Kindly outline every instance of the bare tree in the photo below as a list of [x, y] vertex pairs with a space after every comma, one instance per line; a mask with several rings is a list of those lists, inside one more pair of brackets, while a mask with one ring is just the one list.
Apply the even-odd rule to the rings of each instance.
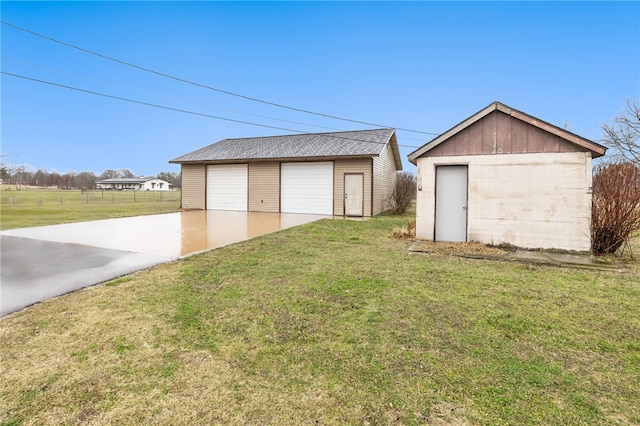
[[396, 181], [394, 189], [386, 201], [388, 208], [395, 214], [404, 214], [410, 207], [416, 196], [416, 177], [412, 173], [406, 172], [401, 172], [396, 175]]
[[127, 178], [135, 178], [136, 176], [131, 170], [127, 169], [120, 169], [119, 172], [120, 177]]
[[180, 173], [172, 172], [161, 172], [156, 176], [160, 179], [162, 179], [168, 182], [175, 188], [180, 188], [181, 186], [181, 175]]
[[118, 171], [111, 169], [106, 169], [100, 174], [99, 179], [102, 180], [120, 177], [120, 173]]
[[593, 188], [591, 220], [591, 249], [594, 254], [609, 254], [616, 253], [640, 228], [640, 166], [630, 162], [606, 163], [598, 165], [593, 181]]
[[630, 161], [636, 164], [640, 164], [640, 109], [635, 100], [625, 99], [626, 108], [621, 114], [613, 119], [614, 123], [610, 125], [605, 123], [602, 128], [605, 135], [603, 141], [605, 145], [618, 151], [614, 155], [626, 161]]

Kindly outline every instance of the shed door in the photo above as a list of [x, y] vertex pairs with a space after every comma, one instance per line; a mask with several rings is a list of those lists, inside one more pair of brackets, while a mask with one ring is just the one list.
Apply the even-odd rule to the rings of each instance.
[[230, 164], [228, 165], [211, 165], [207, 166], [206, 208], [212, 210], [224, 210], [247, 211], [248, 199], [248, 164]]
[[442, 241], [463, 242], [467, 240], [467, 180], [468, 170], [467, 166], [436, 166], [436, 173], [435, 241]]
[[347, 216], [352, 216], [363, 217], [363, 206], [364, 178], [363, 174], [345, 174], [344, 179], [345, 198], [344, 203], [345, 212], [343, 213]]
[[302, 163], [281, 163], [281, 213], [304, 213], [333, 215], [333, 162], [304, 162]]

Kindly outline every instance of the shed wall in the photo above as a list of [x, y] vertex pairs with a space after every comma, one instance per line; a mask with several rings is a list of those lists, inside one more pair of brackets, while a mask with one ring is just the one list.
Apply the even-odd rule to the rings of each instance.
[[372, 216], [372, 169], [371, 158], [365, 159], [341, 160], [334, 161], [334, 215], [341, 216], [345, 214], [344, 207], [344, 188], [345, 174], [354, 173], [362, 173], [364, 178], [363, 199], [364, 208], [363, 211], [363, 216], [368, 217]]
[[591, 154], [583, 152], [550, 153], [424, 157], [418, 159], [418, 192], [416, 233], [418, 238], [434, 240], [435, 200], [435, 169], [437, 165], [468, 165], [468, 217], [467, 240], [490, 244], [506, 243], [521, 247], [536, 248], [553, 248], [586, 251], [590, 249], [591, 167]]
[[266, 162], [264, 163], [249, 163], [249, 174], [248, 183], [249, 187], [248, 206], [249, 211], [264, 212], [279, 212], [280, 206], [280, 162]]
[[183, 164], [181, 168], [182, 172], [182, 185], [181, 198], [182, 196], [181, 207], [184, 209], [205, 209], [205, 194], [206, 172], [206, 165], [189, 165]]
[[373, 158], [373, 215], [377, 215], [388, 210], [387, 199], [391, 194], [395, 186], [397, 169], [395, 163], [392, 150], [390, 144], [386, 144], [379, 156]]

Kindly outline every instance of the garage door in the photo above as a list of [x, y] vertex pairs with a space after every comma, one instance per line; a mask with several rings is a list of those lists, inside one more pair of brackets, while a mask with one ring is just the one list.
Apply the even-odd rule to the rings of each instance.
[[333, 162], [306, 162], [304, 163], [282, 163], [281, 168], [281, 213], [304, 213], [333, 215]]
[[233, 164], [231, 165], [211, 165], [207, 166], [207, 188], [206, 192], [207, 202], [207, 209], [214, 210], [224, 210], [247, 211], [248, 199], [248, 164]]

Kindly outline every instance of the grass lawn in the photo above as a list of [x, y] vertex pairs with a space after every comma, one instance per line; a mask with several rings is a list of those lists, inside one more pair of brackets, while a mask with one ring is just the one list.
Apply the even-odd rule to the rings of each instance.
[[0, 319], [1, 353], [0, 421], [3, 425], [32, 424], [156, 424], [171, 425], [210, 424], [532, 424], [640, 424], [640, 267], [631, 262], [624, 273], [577, 270], [407, 252], [409, 242], [388, 237], [393, 227], [405, 225], [407, 219], [388, 216], [366, 221], [324, 220], [166, 264], [46, 302]]
[[95, 220], [130, 216], [171, 212], [178, 211], [180, 204], [180, 191], [87, 191], [71, 190], [67, 191], [49, 190], [29, 190], [17, 191], [1, 190], [0, 195], [0, 230], [37, 226]]

